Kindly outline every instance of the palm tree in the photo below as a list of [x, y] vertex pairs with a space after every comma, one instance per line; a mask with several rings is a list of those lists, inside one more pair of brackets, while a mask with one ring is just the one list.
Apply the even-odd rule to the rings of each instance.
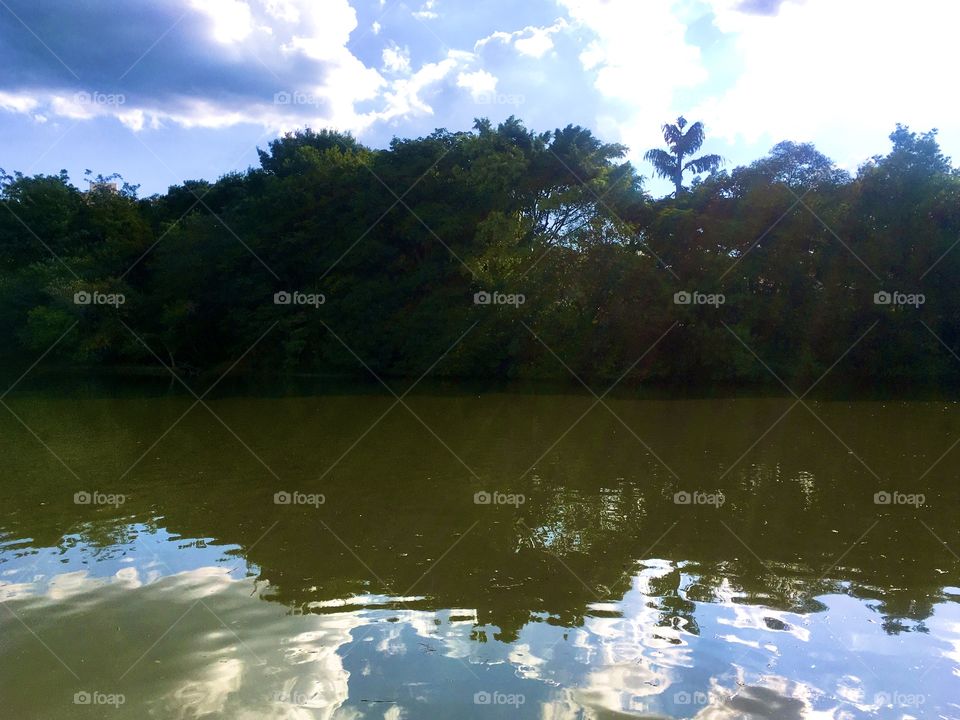
[[704, 125], [700, 122], [695, 122], [684, 132], [688, 120], [681, 116], [677, 120], [676, 124], [666, 124], [662, 126], [664, 139], [670, 152], [659, 149], [648, 150], [643, 158], [652, 163], [657, 175], [670, 180], [674, 183], [676, 190], [675, 196], [679, 196], [684, 191], [683, 182], [683, 173], [688, 170], [697, 173], [715, 171], [723, 162], [723, 158], [715, 154], [704, 155], [690, 160], [684, 163], [684, 158], [692, 155], [699, 150], [705, 139]]

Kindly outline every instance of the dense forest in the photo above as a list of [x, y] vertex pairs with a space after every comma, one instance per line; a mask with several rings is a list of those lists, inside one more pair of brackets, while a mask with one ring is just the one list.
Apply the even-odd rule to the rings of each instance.
[[[683, 124], [664, 126], [669, 150], [646, 153], [658, 173], [675, 181], [676, 193], [654, 201], [620, 145], [604, 143], [581, 126], [536, 133], [512, 117], [498, 125], [479, 119], [470, 133], [439, 130], [424, 138], [394, 140], [388, 149], [369, 149], [347, 134], [306, 130], [279, 137], [260, 153], [260, 166], [211, 182], [191, 181], [139, 200], [136, 186], [99, 179], [83, 192], [66, 175], [0, 175], [0, 362], [24, 369], [42, 355], [47, 366], [117, 368], [170, 366], [180, 373], [316, 374], [493, 378], [571, 378], [661, 382], [746, 384], [771, 381], [772, 372], [801, 391], [826, 373], [850, 384], [948, 383], [960, 372], [960, 173], [941, 152], [934, 131], [920, 134], [898, 125], [888, 154], [875, 156], [851, 176], [809, 145], [784, 142], [752, 165], [725, 170], [715, 155], [682, 164]], [[700, 174], [684, 187], [683, 168]]]

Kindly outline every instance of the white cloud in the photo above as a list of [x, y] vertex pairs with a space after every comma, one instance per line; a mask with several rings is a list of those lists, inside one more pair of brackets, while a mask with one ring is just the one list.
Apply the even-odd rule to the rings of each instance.
[[289, 50], [297, 50], [314, 59], [321, 60], [331, 60], [341, 58], [350, 34], [357, 26], [357, 17], [355, 11], [346, 0], [327, 0], [321, 8], [300, 0], [302, 18], [295, 28], [292, 41], [285, 48]]
[[439, 17], [438, 13], [434, 9], [437, 0], [426, 0], [419, 10], [414, 12], [413, 16], [419, 19], [435, 19]]
[[536, 58], [540, 58], [550, 50], [553, 49], [554, 45], [551, 34], [560, 30], [562, 26], [558, 25], [547, 28], [528, 28], [530, 31], [530, 37], [520, 37], [515, 41], [514, 46], [520, 54]]
[[269, 16], [276, 19], [291, 23], [295, 23], [299, 21], [300, 17], [300, 12], [295, 2], [288, 0], [265, 0], [264, 7]]
[[122, 112], [117, 114], [117, 118], [126, 126], [135, 132], [142, 130], [145, 122], [145, 114], [143, 110], [135, 109], [128, 112]]
[[253, 20], [250, 6], [241, 0], [191, 0], [190, 4], [194, 9], [204, 13], [209, 17], [213, 24], [212, 37], [218, 42], [224, 44], [237, 43], [247, 38], [253, 32]]
[[406, 47], [402, 48], [393, 41], [382, 51], [383, 66], [386, 71], [396, 73], [410, 71], [410, 50]]
[[507, 44], [511, 43], [514, 35], [513, 33], [502, 31], [496, 31], [490, 35], [479, 40], [475, 44], [475, 49], [479, 50], [486, 45], [494, 41], [499, 41]]
[[902, 4], [873, 0], [810, 0], [784, 3], [775, 17], [736, 12], [734, 0], [709, 0], [716, 14], [716, 24], [723, 32], [734, 33], [735, 50], [743, 69], [730, 91], [704, 101], [696, 112], [711, 117], [711, 128], [732, 140], [815, 140], [840, 162], [857, 162], [882, 149], [885, 137], [899, 120], [925, 130], [933, 126], [960, 132], [956, 95], [944, 81], [956, 64], [954, 32], [960, 21], [960, 6], [938, 0], [913, 0], [907, 12]]
[[450, 50], [446, 58], [438, 62], [425, 64], [408, 78], [398, 79], [384, 94], [388, 106], [383, 110], [373, 114], [374, 118], [382, 121], [391, 120], [397, 117], [420, 114], [433, 115], [433, 109], [421, 95], [430, 87], [436, 85], [451, 75], [458, 68], [473, 60], [473, 54]]
[[382, 27], [380, 23], [375, 21], [371, 26], [371, 30], [374, 35], [379, 35], [380, 32]]
[[580, 54], [580, 61], [586, 71], [593, 73], [595, 87], [604, 98], [619, 107], [615, 115], [604, 109], [596, 121], [617, 135], [616, 139], [629, 145], [633, 159], [637, 160], [647, 148], [662, 143], [659, 126], [678, 115], [674, 95], [677, 90], [695, 87], [707, 81], [708, 75], [701, 61], [700, 49], [686, 41], [687, 24], [678, 15], [683, 9], [681, 0], [665, 0], [661, 2], [637, 2], [633, 0], [559, 0], [576, 26], [592, 31], [594, 38]]
[[309, 92], [313, 92], [329, 104], [329, 108], [324, 119], [330, 125], [343, 129], [359, 130], [368, 123], [356, 113], [355, 106], [358, 102], [375, 99], [386, 81], [375, 69], [367, 67], [345, 47], [350, 34], [358, 26], [355, 12], [346, 0], [331, 0], [320, 6], [306, 4], [303, 13], [307, 22], [302, 22], [299, 28], [302, 34], [295, 35], [283, 49], [290, 54], [300, 53], [312, 59], [322, 61], [328, 66], [322, 86], [315, 89], [305, 88]]
[[38, 100], [34, 97], [26, 93], [17, 94], [0, 91], [0, 109], [21, 113], [28, 113], [39, 105]]
[[477, 41], [474, 48], [478, 50], [490, 43], [499, 42], [513, 46], [519, 54], [539, 59], [555, 47], [552, 35], [568, 27], [566, 21], [560, 18], [552, 25], [544, 27], [534, 26], [528, 26], [520, 30], [511, 32], [497, 31]]
[[483, 70], [479, 70], [474, 72], [460, 72], [457, 78], [457, 86], [463, 88], [468, 89], [474, 101], [477, 102], [492, 95], [495, 91], [499, 79], [490, 73]]
[[[438, 61], [412, 66], [409, 48], [392, 43], [381, 53], [386, 77], [374, 67], [368, 67], [346, 46], [359, 21], [348, 0], [326, 0], [323, 4], [307, 0], [186, 0], [194, 10], [211, 18], [210, 43], [230, 45], [230, 57], [262, 67], [261, 61], [288, 58], [292, 63], [305, 58], [320, 63], [323, 70], [312, 76], [302, 75], [287, 88], [279, 78], [275, 96], [238, 101], [207, 94], [183, 94], [174, 99], [145, 97], [141, 94], [112, 102], [101, 93], [50, 88], [0, 92], [0, 110], [41, 117], [83, 120], [112, 117], [135, 133], [172, 124], [188, 128], [223, 128], [245, 123], [258, 124], [269, 130], [283, 131], [306, 125], [325, 126], [361, 134], [375, 124], [434, 113], [429, 94], [477, 61], [472, 52], [448, 50]], [[357, 111], [361, 103], [368, 104], [363, 112]]]

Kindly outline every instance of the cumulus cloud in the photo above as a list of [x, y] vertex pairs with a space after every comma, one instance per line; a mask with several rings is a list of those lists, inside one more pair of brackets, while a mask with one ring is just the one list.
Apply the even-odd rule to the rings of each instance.
[[402, 48], [394, 42], [391, 42], [382, 52], [383, 65], [385, 70], [389, 72], [407, 72], [410, 68], [410, 50], [406, 47]]
[[450, 50], [446, 58], [438, 62], [425, 64], [417, 71], [408, 77], [396, 81], [392, 87], [385, 94], [387, 108], [374, 114], [380, 121], [386, 121], [410, 114], [420, 114], [433, 115], [433, 109], [424, 96], [424, 91], [431, 86], [435, 86], [443, 80], [451, 76], [455, 70], [474, 59], [471, 53]]
[[568, 24], [561, 18], [555, 21], [552, 25], [543, 27], [535, 26], [528, 26], [520, 30], [511, 32], [497, 31], [477, 41], [474, 49], [479, 50], [491, 43], [497, 42], [513, 46], [519, 54], [535, 58], [541, 58], [554, 47], [553, 35], [567, 28]]
[[476, 103], [486, 98], [491, 96], [495, 91], [499, 79], [490, 73], [483, 70], [479, 70], [474, 72], [460, 72], [457, 78], [457, 86], [468, 90]]
[[439, 17], [439, 15], [434, 9], [436, 4], [436, 0], [426, 0], [421, 7], [421, 8], [413, 13], [414, 17], [421, 19], [435, 19]]
[[[65, 4], [55, 16], [29, 0], [9, 0], [10, 12], [0, 13], [0, 61], [6, 70], [0, 80], [0, 110], [46, 118], [58, 116], [74, 120], [112, 117], [134, 131], [174, 124], [186, 127], [220, 128], [250, 122], [276, 131], [311, 124], [362, 132], [373, 124], [406, 114], [431, 114], [433, 109], [420, 95], [471, 61], [472, 55], [453, 51], [413, 72], [409, 50], [392, 42], [382, 52], [384, 74], [360, 60], [347, 45], [358, 24], [357, 13], [347, 0], [196, 0], [146, 0], [133, 6], [102, 0]], [[16, 16], [31, 29], [27, 33]]]
[[[731, 35], [742, 70], [729, 90], [703, 100], [695, 112], [699, 116], [710, 116], [712, 130], [732, 141], [775, 141], [785, 138], [818, 141], [838, 160], [857, 162], [883, 147], [885, 137], [899, 121], [924, 129], [935, 126], [960, 132], [954, 96], [944, 85], [944, 73], [956, 65], [953, 35], [960, 20], [960, 7], [935, 0], [915, 0], [907, 11], [895, 4], [868, 0], [811, 0], [776, 3], [743, 3], [738, 0], [711, 0], [717, 28]], [[777, 13], [744, 12], [760, 8], [777, 9]]]
[[0, 109], [14, 112], [27, 113], [34, 109], [38, 105], [38, 101], [28, 95], [12, 93], [0, 91]]
[[676, 116], [675, 95], [676, 91], [699, 86], [707, 80], [708, 74], [702, 62], [700, 48], [686, 40], [687, 26], [679, 17], [681, 1], [673, 0], [658, 2], [635, 2], [631, 0], [559, 0], [576, 26], [589, 32], [593, 37], [580, 53], [580, 61], [584, 70], [592, 75], [594, 86], [608, 103], [599, 107], [596, 123], [601, 131], [611, 133], [631, 147], [635, 160], [645, 149], [662, 142], [658, 129], [663, 123]]
[[[934, 0], [914, 0], [909, 12], [877, 0], [534, 0], [520, 10], [506, 0], [470, 7], [470, 23], [462, 22], [465, 5], [419, 0], [396, 12], [392, 3], [331, 0], [140, 0], [135, 4], [98, 0], [61, 4], [54, 15], [32, 0], [6, 0], [0, 11], [0, 113], [27, 117], [36, 123], [109, 119], [136, 133], [156, 128], [221, 128], [250, 123], [276, 132], [309, 125], [351, 130], [370, 142], [388, 139], [388, 133], [420, 134], [439, 124], [464, 128], [478, 109], [462, 102], [467, 93], [493, 117], [519, 111], [532, 126], [549, 127], [573, 122], [589, 126], [606, 140], [624, 142], [640, 167], [645, 149], [663, 144], [659, 126], [681, 114], [707, 124], [709, 151], [742, 163], [781, 139], [812, 142], [848, 168], [886, 147], [886, 136], [899, 121], [921, 130], [939, 126], [946, 150], [956, 152], [960, 123], [946, 80], [953, 65], [952, 32], [960, 20], [960, 7]], [[524, 19], [502, 30], [505, 16]], [[488, 102], [497, 92], [515, 102]]]
[[[242, 0], [190, 0], [190, 7], [206, 15], [212, 24], [212, 35], [216, 41], [225, 44], [235, 43], [246, 39], [253, 31], [253, 17], [250, 6]], [[272, 12], [274, 5], [267, 11], [275, 17]]]

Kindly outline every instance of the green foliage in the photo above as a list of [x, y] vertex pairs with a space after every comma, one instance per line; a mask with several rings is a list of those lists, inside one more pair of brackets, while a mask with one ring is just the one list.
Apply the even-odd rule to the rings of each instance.
[[[508, 378], [570, 377], [641, 380], [664, 382], [753, 383], [771, 379], [762, 362], [787, 382], [812, 383], [844, 356], [831, 375], [870, 384], [909, 380], [947, 382], [956, 377], [956, 361], [944, 347], [960, 354], [960, 248], [960, 176], [939, 150], [935, 131], [918, 134], [898, 125], [888, 155], [874, 157], [853, 178], [808, 144], [784, 142], [749, 166], [718, 172], [719, 157], [693, 157], [703, 143], [703, 125], [682, 120], [663, 128], [669, 151], [649, 151], [647, 158], [682, 191], [672, 198], [652, 202], [621, 145], [604, 143], [578, 125], [538, 134], [513, 117], [497, 125], [480, 118], [470, 133], [441, 130], [417, 139], [395, 139], [387, 150], [373, 150], [338, 132], [305, 130], [280, 137], [260, 152], [261, 167], [209, 182], [192, 180], [151, 198], [137, 199], [136, 187], [99, 175], [87, 193], [76, 189], [65, 174], [29, 177], [0, 171], [0, 324], [2, 360], [26, 366], [57, 342], [51, 357], [60, 362], [156, 365], [158, 359], [180, 371], [223, 372], [242, 357], [239, 371], [418, 377], [429, 369], [433, 375]], [[872, 296], [880, 290], [925, 294], [923, 308], [877, 306]], [[674, 293], [693, 290], [726, 298], [721, 307], [676, 304]], [[322, 293], [323, 305], [274, 304], [275, 292]], [[523, 304], [474, 304], [474, 294], [485, 291], [524, 296]], [[77, 303], [75, 293], [122, 294], [123, 304]], [[683, 192], [682, 175], [689, 171], [712, 173]]]

